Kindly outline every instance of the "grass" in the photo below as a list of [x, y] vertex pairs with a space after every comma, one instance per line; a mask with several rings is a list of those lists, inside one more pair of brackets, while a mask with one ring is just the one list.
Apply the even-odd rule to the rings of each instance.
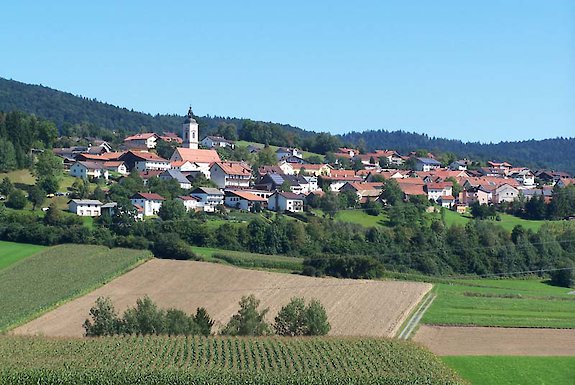
[[432, 305], [423, 317], [422, 322], [427, 324], [448, 325], [461, 325], [519, 327], [575, 328], [575, 296], [568, 294], [570, 289], [551, 286], [538, 279], [503, 279], [499, 280], [467, 280], [455, 281], [451, 284], [441, 283], [436, 284], [437, 297]]
[[571, 385], [575, 384], [575, 357], [522, 357], [510, 356], [448, 356], [441, 359], [454, 369], [465, 379], [469, 381], [474, 385]]
[[36, 317], [56, 306], [64, 302], [86, 293], [106, 283], [115, 277], [129, 270], [150, 256], [149, 252], [140, 250], [118, 249], [110, 249], [102, 246], [84, 245], [60, 245], [42, 251], [0, 271], [0, 331], [9, 329]]
[[[489, 222], [499, 225], [508, 231], [512, 231], [515, 226], [520, 225], [526, 229], [530, 229], [536, 232], [540, 229], [543, 224], [553, 222], [561, 222], [559, 221], [551, 221], [529, 220], [521, 218], [509, 214], [499, 213], [498, 214], [502, 221], [497, 221], [489, 220]], [[448, 226], [457, 225], [465, 226], [473, 218], [468, 214], [459, 214], [453, 211], [445, 210], [445, 221]], [[439, 218], [441, 214], [434, 214]]]
[[[251, 145], [262, 148], [264, 147], [264, 144], [259, 143], [255, 142], [243, 141], [237, 141], [236, 144], [238, 146], [247, 147]], [[304, 159], [306, 159], [312, 156], [317, 156], [321, 159], [323, 160], [324, 159], [324, 155], [306, 151], [301, 151], [303, 155]], [[270, 145], [269, 147], [274, 151], [275, 151], [280, 147], [278, 146]]]
[[5, 268], [44, 249], [46, 248], [43, 246], [28, 244], [0, 241], [0, 269]]
[[377, 216], [373, 216], [368, 214], [362, 210], [342, 210], [336, 213], [335, 220], [344, 222], [348, 222], [358, 224], [367, 227], [385, 226], [389, 219], [386, 213], [383, 212]]
[[199, 247], [193, 246], [193, 251], [205, 261], [228, 264], [240, 267], [271, 270], [285, 272], [301, 272], [303, 268], [303, 259], [294, 257], [261, 254], [220, 249], [215, 248]]
[[163, 337], [159, 336], [137, 337], [107, 337], [82, 339], [0, 336], [0, 383], [5, 384], [136, 384], [227, 384], [281, 385], [288, 384], [315, 385], [323, 384], [372, 385], [386, 384], [403, 385], [420, 384], [435, 385], [466, 384], [459, 376], [441, 360], [425, 349], [409, 342], [390, 339], [315, 337], [304, 338], [276, 337]]

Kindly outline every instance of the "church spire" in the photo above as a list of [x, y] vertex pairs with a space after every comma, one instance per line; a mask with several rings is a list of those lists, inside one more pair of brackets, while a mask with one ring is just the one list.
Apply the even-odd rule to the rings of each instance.
[[182, 131], [183, 147], [193, 149], [198, 149], [199, 145], [199, 139], [198, 124], [194, 118], [191, 106], [190, 105], [187, 116], [183, 124]]

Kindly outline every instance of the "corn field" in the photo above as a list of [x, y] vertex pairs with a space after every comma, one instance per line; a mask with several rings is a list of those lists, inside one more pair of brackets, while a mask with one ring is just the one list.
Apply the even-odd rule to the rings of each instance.
[[0, 338], [0, 384], [56, 384], [60, 385], [85, 384], [233, 384], [303, 384], [465, 384], [462, 380], [431, 353], [411, 343], [384, 339], [364, 338], [287, 338], [271, 337], [249, 338], [225, 337], [112, 337], [92, 339], [55, 339], [5, 336]]

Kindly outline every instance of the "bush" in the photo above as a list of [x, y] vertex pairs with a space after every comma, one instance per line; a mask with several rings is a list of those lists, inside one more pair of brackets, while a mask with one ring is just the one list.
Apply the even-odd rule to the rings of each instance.
[[13, 209], [20, 210], [24, 208], [25, 208], [27, 201], [25, 194], [22, 190], [17, 189], [10, 193], [6, 202], [6, 206]]
[[378, 278], [382, 276], [385, 270], [383, 264], [372, 257], [364, 256], [353, 256], [351, 257], [312, 258], [304, 260], [304, 271], [307, 275], [315, 269], [315, 275], [327, 275], [341, 278], [364, 279], [369, 279]]
[[235, 314], [222, 331], [221, 334], [235, 336], [259, 336], [269, 334], [270, 328], [264, 319], [268, 311], [267, 308], [261, 311], [257, 309], [260, 303], [260, 301], [256, 299], [254, 295], [243, 296], [239, 302], [240, 308], [237, 314]]
[[91, 321], [87, 318], [83, 325], [86, 332], [86, 336], [92, 337], [95, 336], [111, 336], [119, 333], [120, 327], [120, 321], [115, 310], [110, 298], [108, 297], [98, 297], [95, 305], [90, 310]]
[[304, 298], [293, 298], [289, 303], [281, 309], [275, 319], [274, 328], [277, 334], [284, 336], [307, 336], [326, 335], [329, 331], [331, 327], [327, 319], [327, 315], [324, 308], [319, 301], [313, 299], [306, 308]]
[[182, 260], [187, 260], [191, 259], [196, 260], [200, 259], [195, 254], [191, 246], [180, 238], [177, 233], [163, 233], [150, 249], [157, 258], [162, 258]]
[[566, 260], [557, 265], [558, 270], [551, 272], [551, 284], [557, 286], [565, 287], [569, 288], [575, 286], [575, 263], [570, 260]]

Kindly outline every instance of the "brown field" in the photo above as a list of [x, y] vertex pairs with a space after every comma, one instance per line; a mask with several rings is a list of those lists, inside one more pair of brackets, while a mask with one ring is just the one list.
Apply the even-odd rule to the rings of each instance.
[[452, 355], [487, 355], [540, 356], [575, 356], [575, 329], [504, 328], [492, 327], [458, 327], [421, 325], [413, 340], [429, 348], [434, 353], [441, 356]]
[[197, 307], [204, 306], [216, 322], [216, 328], [222, 327], [237, 311], [240, 296], [254, 294], [261, 302], [261, 306], [269, 308], [268, 321], [272, 321], [279, 309], [295, 296], [300, 296], [306, 299], [317, 298], [325, 307], [332, 327], [330, 335], [363, 336], [393, 336], [411, 311], [431, 288], [431, 284], [394, 281], [348, 280], [332, 278], [315, 278], [295, 275], [257, 271], [203, 262], [179, 261], [154, 259], [146, 263], [87, 295], [68, 303], [12, 331], [16, 334], [39, 334], [49, 336], [82, 336], [84, 331], [81, 326], [98, 296], [109, 296], [120, 313], [130, 306], [134, 306], [136, 299], [147, 295], [162, 308], [175, 307], [192, 314]]

